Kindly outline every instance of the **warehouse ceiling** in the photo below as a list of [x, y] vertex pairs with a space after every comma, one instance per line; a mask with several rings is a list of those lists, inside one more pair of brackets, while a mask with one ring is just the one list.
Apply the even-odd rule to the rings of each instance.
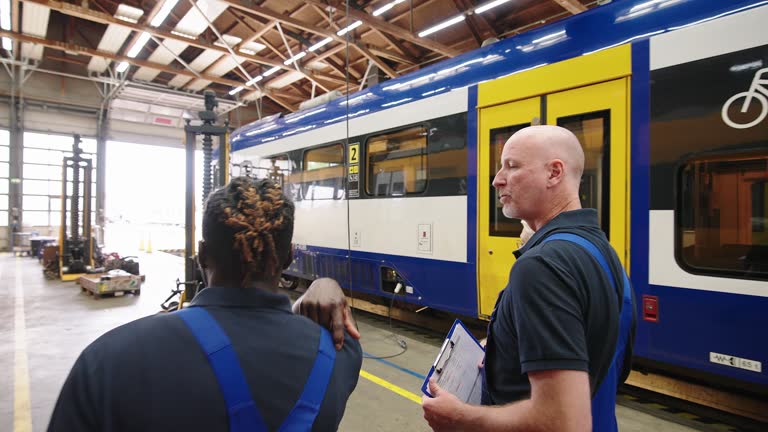
[[[144, 109], [151, 114], [150, 104], [160, 105], [165, 91], [174, 108], [185, 109], [185, 94], [198, 101], [200, 92], [209, 89], [231, 102], [224, 103], [228, 110], [245, 103], [258, 105], [261, 114], [296, 111], [302, 101], [333, 91], [350, 92], [480, 47], [486, 39], [505, 38], [588, 9], [596, 4], [577, 0], [380, 0], [369, 1], [305, 0], [152, 0], [141, 1], [81, 0], [74, 2], [47, 0], [0, 0], [3, 65], [23, 63], [39, 71], [89, 78], [102, 83], [121, 83], [117, 99], [148, 104]], [[130, 111], [137, 106], [120, 102], [115, 108]]]

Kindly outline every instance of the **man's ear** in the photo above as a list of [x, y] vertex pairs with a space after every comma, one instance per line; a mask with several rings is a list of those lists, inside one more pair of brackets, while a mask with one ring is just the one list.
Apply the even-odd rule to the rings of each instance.
[[293, 253], [293, 244], [291, 243], [287, 259], [283, 266], [283, 269], [287, 269], [291, 264], [292, 263], [294, 258]]
[[562, 182], [565, 176], [565, 164], [562, 160], [558, 159], [553, 159], [549, 164], [549, 170], [550, 170], [548, 182], [549, 186], [553, 186]]

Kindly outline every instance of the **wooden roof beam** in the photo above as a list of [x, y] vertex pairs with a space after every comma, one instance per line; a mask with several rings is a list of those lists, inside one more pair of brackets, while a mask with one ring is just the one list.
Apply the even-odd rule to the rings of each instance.
[[[136, 66], [147, 67], [159, 70], [165, 72], [197, 78], [193, 72], [180, 68], [121, 55], [64, 42], [49, 40], [15, 32], [0, 30], [0, 37], [7, 37], [15, 39], [21, 42], [26, 42], [40, 45], [44, 47], [66, 52], [70, 52], [92, 56], [99, 56], [117, 62], [126, 62]], [[216, 76], [201, 74], [201, 78], [229, 86], [236, 86], [242, 84], [237, 81], [235, 81]]]
[[[138, 22], [143, 25], [148, 25], [161, 8], [164, 2], [159, 0], [153, 7], [148, 14], [142, 17]], [[125, 51], [130, 50], [133, 46], [138, 40], [142, 32], [134, 31], [131, 35], [130, 39], [128, 43], [124, 45]], [[158, 49], [163, 49], [162, 47], [158, 47]]]
[[[474, 20], [474, 13], [473, 15], [468, 16], [465, 22], [477, 43], [477, 47], [481, 47], [483, 39], [477, 26]], [[453, 2], [459, 12], [463, 11], [465, 6], [462, 4], [461, 0], [453, 0]]]
[[[93, 56], [103, 57], [112, 61], [119, 62], [124, 61], [137, 66], [147, 67], [174, 74], [198, 78], [195, 74], [189, 70], [177, 68], [170, 66], [115, 54], [68, 43], [39, 38], [10, 31], [0, 30], [0, 37], [7, 37], [12, 38], [20, 42], [25, 42], [42, 45], [44, 47], [65, 52], [71, 52]], [[288, 103], [281, 99], [282, 91], [271, 89], [263, 89], [262, 94], [266, 96], [290, 110], [295, 111], [297, 107]], [[220, 84], [233, 87], [242, 85], [242, 83], [224, 78], [205, 74], [200, 74], [201, 78]]]
[[578, 14], [587, 10], [587, 7], [585, 6], [577, 0], [554, 0], [554, 1], [573, 15]]
[[[388, 75], [393, 78], [396, 78], [398, 75], [396, 71], [390, 67], [379, 58], [370, 51], [365, 45], [361, 44], [350, 44], [353, 46], [362, 54], [375, 64]], [[338, 31], [339, 27], [330, 16], [324, 16], [333, 29]]]
[[[338, 42], [346, 43], [345, 38], [318, 26], [291, 17], [261, 6], [252, 5], [246, 4], [245, 0], [220, 0], [224, 3], [245, 13], [254, 14], [283, 23], [296, 28], [327, 37], [329, 37]], [[381, 30], [387, 32], [403, 39], [409, 40], [416, 44], [435, 50], [451, 57], [460, 54], [457, 50], [453, 49], [442, 44], [418, 37], [397, 26], [392, 25], [383, 20], [375, 19], [371, 16], [363, 12], [351, 10], [349, 15], [364, 22], [369, 22], [377, 26]], [[313, 4], [323, 7], [328, 5], [319, 0], [304, 0], [308, 3]], [[39, 1], [37, 0], [27, 0], [30, 1]]]
[[[20, 1], [39, 4], [66, 15], [72, 16], [86, 20], [108, 25], [113, 24], [119, 25], [140, 32], [146, 32], [155, 37], [183, 42], [191, 46], [197, 47], [201, 49], [217, 51], [228, 55], [230, 54], [227, 49], [202, 40], [199, 38], [193, 39], [189, 39], [172, 34], [171, 32], [149, 26], [132, 23], [118, 19], [110, 15], [95, 11], [91, 9], [55, 0], [22, 0]], [[249, 61], [258, 63], [262, 65], [276, 66], [282, 69], [291, 70], [296, 70], [291, 66], [287, 66], [280, 62], [269, 59], [265, 57], [246, 54], [238, 52], [238, 56], [242, 57]], [[312, 72], [304, 71], [309, 77], [313, 77]]]
[[[459, 51], [445, 45], [426, 38], [422, 38], [411, 32], [398, 26], [359, 10], [350, 8], [349, 13], [350, 18], [361, 21], [370, 27], [390, 34], [400, 39], [406, 40], [412, 43], [442, 54], [448, 57], [453, 57], [460, 54]], [[344, 4], [337, 1], [329, 1], [330, 5], [340, 10], [344, 9]], [[316, 4], [320, 6], [328, 6], [321, 0], [303, 0], [309, 3]]]
[[[393, 48], [399, 52], [403, 56], [392, 56], [393, 53], [384, 52], [369, 45], [367, 48], [373, 53], [380, 56], [389, 58], [402, 63], [415, 64], [416, 62], [411, 53], [409, 53], [401, 43], [387, 34], [382, 32], [377, 29], [373, 28], [373, 31], [387, 41]], [[329, 16], [325, 14], [325, 11], [316, 4], [312, 4], [313, 9], [322, 17], [324, 21], [327, 21], [333, 25], [333, 21]]]

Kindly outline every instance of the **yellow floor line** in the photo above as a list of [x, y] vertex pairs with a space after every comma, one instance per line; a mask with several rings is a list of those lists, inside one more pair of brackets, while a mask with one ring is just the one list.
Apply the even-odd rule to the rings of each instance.
[[14, 419], [13, 432], [32, 432], [30, 393], [28, 363], [23, 290], [20, 258], [15, 258], [15, 302], [14, 337], [15, 349], [14, 372]]
[[398, 386], [393, 384], [366, 371], [361, 369], [360, 376], [391, 391], [420, 405], [422, 401], [421, 397]]

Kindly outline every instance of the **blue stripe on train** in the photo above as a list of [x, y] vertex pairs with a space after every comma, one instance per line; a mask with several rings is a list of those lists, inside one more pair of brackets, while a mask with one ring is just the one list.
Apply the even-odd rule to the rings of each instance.
[[381, 284], [381, 269], [387, 267], [396, 270], [414, 290], [413, 294], [399, 295], [396, 299], [447, 311], [466, 316], [477, 317], [477, 296], [474, 264], [421, 258], [354, 251], [349, 255], [347, 250], [309, 246], [295, 250], [295, 260], [286, 272], [290, 275], [313, 279], [321, 277], [330, 277], [335, 279], [344, 287], [358, 292], [388, 297], [392, 295], [383, 290]]
[[646, 40], [632, 44], [631, 113], [631, 159], [630, 226], [630, 254], [629, 273], [635, 295], [638, 323], [635, 341], [635, 352], [648, 352], [651, 343], [648, 332], [645, 327], [656, 324], [640, 321], [642, 314], [642, 295], [648, 293], [649, 231], [650, 181], [649, 177], [650, 141], [649, 133], [650, 115], [650, 43]]
[[[768, 337], [765, 332], [768, 327], [768, 297], [761, 297], [718, 292], [650, 285], [645, 293], [658, 297], [658, 322], [638, 321], [638, 334], [645, 343], [635, 345], [635, 355], [661, 362], [699, 370], [759, 384], [763, 386], [768, 385], [768, 373], [765, 369], [768, 364]], [[763, 369], [760, 373], [710, 362], [710, 352], [724, 354], [761, 362]]]

